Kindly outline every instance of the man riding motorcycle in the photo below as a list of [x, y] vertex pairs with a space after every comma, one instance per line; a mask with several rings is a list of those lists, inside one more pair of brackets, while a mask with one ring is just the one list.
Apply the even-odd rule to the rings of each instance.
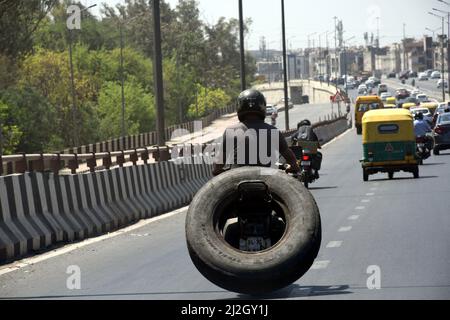
[[[295, 143], [302, 142], [302, 141], [307, 142], [316, 142], [319, 150], [321, 148], [320, 144], [319, 139], [313, 130], [311, 122], [307, 119], [306, 119], [298, 123], [297, 128], [297, 132], [291, 136], [291, 140]], [[319, 179], [319, 171], [321, 167], [322, 159], [322, 153], [318, 152], [315, 154], [311, 155], [313, 164], [314, 175], [316, 179]]]
[[[424, 120], [423, 114], [419, 112], [415, 115], [414, 128], [417, 144], [418, 142], [418, 154], [422, 161], [426, 159], [431, 155], [431, 151], [434, 143], [433, 138], [428, 135], [432, 130], [427, 121]], [[425, 150], [423, 147], [419, 147], [421, 145], [425, 145]]]
[[[300, 169], [294, 154], [289, 148], [286, 140], [278, 129], [274, 126], [265, 123], [266, 113], [266, 100], [263, 94], [256, 90], [251, 89], [243, 92], [239, 95], [238, 100], [237, 112], [240, 123], [226, 129], [221, 140], [221, 146], [217, 155], [213, 170], [213, 175], [216, 176], [223, 172], [226, 165], [232, 168], [247, 166], [276, 167], [274, 161], [268, 163], [264, 163], [263, 157], [279, 154], [284, 157], [290, 166], [287, 173], [297, 173]], [[260, 140], [267, 141], [267, 150], [260, 150]], [[238, 141], [245, 141], [245, 146], [238, 147]], [[251, 147], [256, 147], [257, 151], [256, 155], [250, 151]], [[240, 158], [239, 151], [245, 150], [245, 156]], [[277, 141], [271, 141], [272, 137], [276, 137]], [[227, 148], [232, 143], [233, 148]], [[249, 141], [253, 138], [255, 139], [250, 143]]]

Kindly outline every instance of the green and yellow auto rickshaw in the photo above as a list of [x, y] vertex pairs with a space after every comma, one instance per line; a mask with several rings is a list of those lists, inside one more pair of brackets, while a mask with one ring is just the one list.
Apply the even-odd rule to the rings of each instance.
[[394, 173], [402, 171], [413, 173], [414, 178], [419, 178], [419, 160], [416, 155], [416, 139], [414, 131], [413, 117], [409, 111], [405, 109], [385, 109], [369, 111], [365, 114], [362, 121], [363, 147], [364, 157], [361, 161], [363, 170], [363, 180], [368, 182], [369, 176], [380, 172], [388, 173], [389, 179], [394, 179]]

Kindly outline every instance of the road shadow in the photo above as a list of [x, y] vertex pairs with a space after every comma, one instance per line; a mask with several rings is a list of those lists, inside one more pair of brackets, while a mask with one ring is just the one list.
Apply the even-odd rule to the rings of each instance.
[[418, 177], [420, 178], [416, 179], [413, 177], [395, 177], [391, 180], [387, 178], [372, 179], [368, 182], [376, 182], [393, 181], [410, 180], [414, 180], [429, 179], [435, 179], [440, 177], [438, 176], [420, 176]]
[[277, 299], [296, 298], [319, 297], [326, 296], [339, 295], [343, 295], [352, 294], [353, 292], [349, 290], [351, 286], [347, 285], [319, 286], [301, 286], [297, 284], [294, 284], [275, 292], [263, 295], [249, 295], [241, 294], [236, 298], [230, 300], [272, 300]]
[[431, 166], [435, 166], [444, 165], [447, 163], [424, 163], [422, 166], [426, 167]]
[[319, 190], [337, 189], [339, 187], [335, 186], [330, 186], [332, 187], [310, 187], [309, 189], [310, 191]]

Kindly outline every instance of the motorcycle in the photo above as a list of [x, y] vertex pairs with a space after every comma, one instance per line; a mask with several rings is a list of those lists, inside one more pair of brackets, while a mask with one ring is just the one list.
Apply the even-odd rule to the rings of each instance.
[[300, 172], [298, 175], [298, 179], [303, 183], [306, 188], [309, 188], [309, 185], [319, 179], [318, 171], [321, 169], [317, 167], [317, 162], [321, 161], [317, 158], [321, 157], [321, 154], [317, 152], [318, 146], [317, 142], [300, 142], [294, 139], [294, 146], [290, 147], [296, 156], [297, 161], [300, 168]]
[[428, 135], [425, 136], [422, 136], [416, 137], [417, 155], [419, 157], [420, 165], [423, 165], [423, 161], [431, 157], [431, 152], [434, 148], [434, 142], [433, 138]]
[[269, 293], [286, 287], [298, 280], [310, 269], [319, 252], [321, 241], [321, 225], [319, 209], [312, 195], [293, 175], [277, 169], [257, 167], [243, 167], [224, 172], [207, 183], [195, 196], [187, 212], [185, 229], [188, 251], [192, 261], [200, 273], [211, 282], [229, 291], [252, 295]]

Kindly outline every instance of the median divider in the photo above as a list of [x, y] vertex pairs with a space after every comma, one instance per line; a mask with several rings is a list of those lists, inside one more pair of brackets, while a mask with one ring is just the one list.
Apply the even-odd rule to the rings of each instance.
[[[68, 243], [111, 232], [141, 220], [157, 216], [174, 210], [189, 204], [197, 191], [212, 178], [211, 158], [213, 154], [202, 154], [193, 156], [155, 163], [123, 167], [81, 174], [65, 175], [56, 175], [50, 172], [28, 172], [0, 177], [0, 263], [5, 263], [32, 254], [36, 254], [57, 245]], [[324, 144], [349, 129], [347, 117], [342, 117], [313, 125], [316, 133]]]

